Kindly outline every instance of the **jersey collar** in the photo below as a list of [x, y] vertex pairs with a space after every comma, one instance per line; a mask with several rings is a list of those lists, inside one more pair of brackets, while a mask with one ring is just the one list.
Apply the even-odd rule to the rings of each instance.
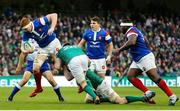
[[91, 30], [94, 32], [98, 32], [102, 29], [100, 28], [96, 31]]

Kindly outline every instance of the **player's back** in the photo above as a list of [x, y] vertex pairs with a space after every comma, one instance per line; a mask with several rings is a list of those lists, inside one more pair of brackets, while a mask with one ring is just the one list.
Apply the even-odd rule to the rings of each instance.
[[130, 53], [132, 56], [133, 60], [137, 62], [143, 57], [151, 52], [149, 48], [147, 46], [145, 42], [144, 36], [140, 30], [135, 27], [130, 27], [126, 33], [126, 35], [125, 33], [126, 37], [128, 37], [133, 34], [135, 34], [137, 37], [136, 44], [130, 47]]
[[80, 55], [85, 55], [85, 54], [81, 48], [77, 46], [71, 46], [67, 45], [67, 46], [62, 47], [59, 51], [57, 55], [57, 57], [58, 57], [64, 62], [66, 63], [64, 64], [68, 64], [72, 58], [73, 58]]

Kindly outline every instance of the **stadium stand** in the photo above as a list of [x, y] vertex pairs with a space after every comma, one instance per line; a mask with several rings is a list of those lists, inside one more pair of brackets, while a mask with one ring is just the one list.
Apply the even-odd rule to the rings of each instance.
[[[142, 13], [138, 12], [122, 13], [116, 10], [110, 11], [105, 14], [100, 12], [103, 22], [102, 23], [104, 28], [109, 31], [113, 39], [114, 46], [115, 48], [120, 47], [125, 40], [122, 33], [123, 28], [118, 25], [122, 20], [127, 19], [131, 20], [139, 29], [143, 31], [144, 35], [146, 35], [149, 40], [151, 45], [151, 49], [155, 55], [158, 68], [158, 73], [162, 76], [176, 76], [180, 75], [180, 58], [179, 54], [180, 50], [180, 23], [179, 16], [173, 14], [162, 16], [158, 14], [152, 13]], [[22, 14], [17, 11], [13, 11], [12, 9], [7, 9], [3, 12], [1, 12], [0, 21], [0, 75], [15, 75], [15, 70], [18, 60], [18, 56], [20, 52], [21, 32], [19, 24], [19, 21]], [[68, 41], [72, 44], [77, 44], [81, 39], [83, 33], [89, 26], [89, 20], [90, 16], [86, 15], [72, 14], [73, 13], [77, 13], [78, 9], [78, 8], [72, 5], [70, 9], [70, 14], [65, 14], [59, 13], [58, 23], [55, 31], [58, 37], [62, 44]], [[109, 68], [106, 75], [117, 76], [123, 73], [128, 67], [131, 62], [130, 56], [127, 51], [120, 54], [114, 53], [112, 59], [112, 63]], [[42, 13], [33, 12], [27, 16], [34, 18], [39, 17]], [[98, 8], [104, 8], [100, 6], [102, 5], [97, 3]], [[53, 11], [57, 7], [51, 7]], [[40, 5], [42, 11], [44, 6]], [[77, 11], [74, 11], [75, 8]], [[53, 67], [53, 65], [50, 66]]]

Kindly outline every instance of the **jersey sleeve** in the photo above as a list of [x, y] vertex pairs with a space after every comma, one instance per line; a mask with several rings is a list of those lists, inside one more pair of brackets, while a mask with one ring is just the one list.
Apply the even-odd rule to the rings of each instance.
[[44, 17], [40, 17], [40, 18], [34, 20], [33, 23], [34, 27], [37, 28], [35, 27], [40, 27], [45, 25], [49, 23], [48, 19], [45, 15]]
[[129, 36], [134, 35], [138, 36], [138, 33], [136, 32], [137, 31], [132, 29], [128, 31], [126, 35], [127, 38], [129, 38]]
[[106, 31], [105, 34], [105, 41], [108, 43], [112, 42], [112, 38], [109, 33], [109, 32]]
[[28, 34], [27, 33], [23, 33], [22, 37], [22, 41], [28, 41], [29, 39]]
[[48, 18], [46, 16], [38, 18], [39, 23], [42, 25], [47, 25], [45, 24], [49, 23]]

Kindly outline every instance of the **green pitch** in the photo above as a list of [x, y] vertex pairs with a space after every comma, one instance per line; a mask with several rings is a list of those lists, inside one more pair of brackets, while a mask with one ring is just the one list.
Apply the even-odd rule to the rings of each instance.
[[[154, 105], [147, 104], [140, 102], [123, 105], [114, 104], [108, 103], [103, 103], [98, 105], [92, 104], [85, 104], [84, 101], [85, 94], [84, 92], [80, 94], [77, 93], [77, 88], [72, 88], [68, 87], [64, 88], [65, 87], [61, 88], [62, 94], [64, 95], [65, 101], [66, 102], [59, 102], [52, 88], [44, 88], [44, 91], [35, 97], [30, 99], [29, 95], [33, 88], [30, 88], [26, 87], [22, 88], [20, 92], [14, 97], [14, 101], [12, 102], [7, 102], [7, 98], [13, 88], [0, 87], [0, 110], [180, 110], [180, 101], [177, 102], [176, 106], [168, 106], [168, 99], [166, 95], [158, 88], [149, 88], [152, 90], [156, 91], [155, 101], [158, 103]], [[122, 88], [113, 88], [121, 95], [119, 96], [133, 95], [137, 96], [141, 96], [142, 94], [140, 91], [133, 87], [129, 88], [125, 88], [121, 87]], [[178, 87], [176, 88], [171, 88], [173, 92], [175, 92], [180, 98], [180, 88]]]

